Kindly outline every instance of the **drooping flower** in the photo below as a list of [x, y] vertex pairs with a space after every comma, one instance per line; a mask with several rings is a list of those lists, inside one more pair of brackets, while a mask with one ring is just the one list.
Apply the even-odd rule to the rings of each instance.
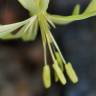
[[[64, 74], [66, 70], [66, 72], [68, 76], [73, 83], [77, 83], [78, 82], [78, 78], [71, 64], [72, 63], [67, 63], [62, 54], [50, 30], [51, 26], [55, 28], [55, 24], [61, 24], [59, 25], [67, 24], [72, 23], [70, 22], [86, 19], [93, 16], [96, 16], [96, 0], [89, 0], [91, 1], [90, 3], [83, 13], [80, 13], [80, 6], [78, 3], [75, 7], [73, 11], [71, 16], [67, 16], [53, 15], [48, 13], [47, 11], [49, 3], [50, 3], [49, 0], [18, 0], [23, 7], [29, 11], [30, 16], [31, 17], [26, 20], [17, 23], [6, 25], [0, 25], [0, 38], [5, 40], [10, 39], [14, 39], [21, 38], [25, 41], [35, 40], [38, 32], [38, 27], [40, 27], [44, 52], [44, 61], [43, 74], [43, 78], [44, 86], [47, 88], [51, 87], [51, 81], [50, 68], [47, 62], [47, 47], [45, 46], [48, 46], [50, 54], [52, 58], [53, 63], [52, 68], [53, 68], [56, 82], [59, 81], [64, 85], [67, 83], [66, 79]], [[17, 33], [15, 34], [11, 33], [16, 30], [19, 29]]]

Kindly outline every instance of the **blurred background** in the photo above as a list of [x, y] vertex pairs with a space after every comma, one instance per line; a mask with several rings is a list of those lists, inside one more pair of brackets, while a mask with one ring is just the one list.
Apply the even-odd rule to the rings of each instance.
[[[41, 38], [39, 32], [37, 39], [33, 42], [23, 42], [21, 39], [17, 40], [10, 40], [6, 41], [0, 40], [0, 96], [96, 96], [96, 74], [95, 76], [96, 70], [96, 41], [95, 43], [96, 37], [96, 17], [94, 17], [81, 21], [77, 21], [67, 25], [61, 26], [57, 25], [57, 29], [52, 29], [53, 34], [63, 54], [67, 61], [71, 61], [78, 75], [79, 79], [79, 83], [75, 85], [70, 82], [65, 86], [62, 86], [59, 82], [55, 84], [53, 83], [52, 87], [48, 90], [44, 89], [42, 82], [42, 76], [43, 56], [43, 52]], [[29, 16], [27, 10], [26, 10], [19, 4], [17, 0], [0, 0], [0, 24], [8, 24], [13, 23], [27, 19]], [[78, 3], [81, 5], [81, 13], [85, 9], [90, 2], [92, 0], [50, 0], [50, 5], [48, 11], [49, 12], [53, 14], [67, 15], [71, 15], [71, 13], [75, 5]]]

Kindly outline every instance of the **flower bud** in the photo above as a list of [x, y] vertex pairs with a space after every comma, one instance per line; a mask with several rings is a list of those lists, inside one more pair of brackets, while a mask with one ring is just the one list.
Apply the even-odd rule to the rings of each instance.
[[45, 88], [49, 88], [51, 85], [51, 78], [50, 73], [50, 69], [48, 65], [45, 65], [43, 68], [43, 81]]
[[66, 80], [64, 75], [62, 71], [58, 65], [56, 61], [53, 65], [53, 68], [56, 73], [57, 76], [61, 83], [64, 85], [66, 84]]
[[65, 64], [65, 66], [66, 72], [68, 76], [73, 83], [77, 83], [78, 82], [78, 78], [71, 64], [72, 63], [67, 63], [69, 64]]

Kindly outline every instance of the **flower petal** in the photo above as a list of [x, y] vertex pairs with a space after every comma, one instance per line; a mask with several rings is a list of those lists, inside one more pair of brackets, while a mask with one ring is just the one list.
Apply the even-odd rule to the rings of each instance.
[[[28, 32], [27, 32], [30, 28], [29, 28], [30, 26], [28, 27], [29, 24], [31, 22], [32, 25], [34, 25], [34, 22], [36, 20], [36, 16], [31, 17], [30, 19], [27, 19], [27, 20], [23, 21], [22, 22], [16, 23], [15, 24], [9, 24], [9, 25], [2, 25], [2, 27], [4, 27], [5, 29], [2, 29], [2, 31], [0, 30], [1, 31], [0, 37], [1, 39], [16, 39], [16, 38], [21, 38], [22, 36], [24, 36], [25, 33], [28, 34]], [[21, 27], [22, 27], [16, 34], [11, 34], [11, 32], [15, 31], [17, 29]], [[32, 31], [31, 30], [29, 31], [30, 33], [33, 33], [33, 30], [34, 28], [32, 29]], [[27, 34], [25, 38], [27, 38]], [[35, 38], [35, 35], [34, 35], [34, 38]], [[34, 34], [36, 34], [35, 32]], [[4, 31], [4, 30], [6, 30]], [[26, 21], [26, 22], [25, 21]], [[23, 26], [23, 27], [22, 26]], [[27, 27], [28, 27], [28, 28]], [[2, 31], [3, 31], [3, 32]], [[31, 32], [30, 32], [31, 31]], [[30, 38], [29, 38], [30, 39]], [[32, 39], [31, 40], [32, 40]], [[27, 40], [26, 41], [27, 41]]]
[[29, 22], [30, 18], [26, 20], [21, 22], [11, 24], [5, 25], [1, 25], [0, 28], [0, 38], [4, 37], [5, 35], [12, 32], [21, 27], [25, 24]]
[[39, 5], [42, 11], [46, 11], [48, 9], [49, 1], [50, 0], [40, 0], [40, 5]]
[[30, 12], [30, 15], [33, 15], [39, 11], [40, 9], [39, 5], [40, 1], [41, 0], [18, 0], [21, 5]]
[[74, 9], [72, 14], [74, 15], [78, 15], [80, 12], [80, 6], [81, 5], [77, 4]]
[[92, 0], [84, 12], [84, 14], [94, 12], [96, 12], [96, 0]]
[[[80, 14], [76, 15], [78, 14], [74, 15], [73, 13], [71, 16], [66, 16], [52, 15], [48, 14], [48, 16], [52, 21], [53, 23], [60, 24], [66, 24], [70, 23], [74, 21], [86, 19], [93, 16], [96, 16], [96, 0], [92, 0], [88, 7], [86, 9], [83, 13], [79, 15]], [[79, 6], [78, 6], [76, 10], [76, 12], [78, 8], [79, 11]]]

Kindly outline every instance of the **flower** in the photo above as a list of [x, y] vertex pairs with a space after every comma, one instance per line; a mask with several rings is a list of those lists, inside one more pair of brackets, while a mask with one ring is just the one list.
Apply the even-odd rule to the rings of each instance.
[[[46, 46], [48, 46], [49, 51], [52, 58], [53, 64], [52, 62], [52, 67], [54, 71], [55, 79], [56, 82], [59, 81], [64, 85], [67, 83], [66, 79], [64, 75], [65, 71], [70, 79], [73, 83], [77, 83], [78, 82], [78, 78], [71, 64], [72, 63], [67, 63], [62, 54], [51, 32], [50, 31], [51, 26], [55, 28], [55, 24], [60, 24], [60, 25], [64, 24], [68, 24], [74, 21], [86, 19], [93, 16], [96, 16], [96, 0], [91, 0], [90, 4], [88, 6], [83, 13], [80, 14], [80, 6], [78, 3], [75, 7], [73, 11], [71, 16], [67, 16], [53, 15], [48, 13], [47, 11], [49, 3], [50, 3], [49, 0], [18, 0], [23, 7], [29, 11], [30, 16], [31, 17], [26, 20], [20, 22], [7, 25], [0, 25], [0, 38], [5, 40], [10, 39], [14, 39], [21, 38], [25, 41], [35, 40], [36, 37], [38, 32], [38, 27], [40, 27], [44, 52], [44, 61], [43, 74], [43, 78], [44, 86], [47, 88], [51, 87], [51, 81], [50, 68], [47, 62], [47, 50]], [[19, 29], [17, 33], [15, 34], [11, 33], [16, 30]]]

